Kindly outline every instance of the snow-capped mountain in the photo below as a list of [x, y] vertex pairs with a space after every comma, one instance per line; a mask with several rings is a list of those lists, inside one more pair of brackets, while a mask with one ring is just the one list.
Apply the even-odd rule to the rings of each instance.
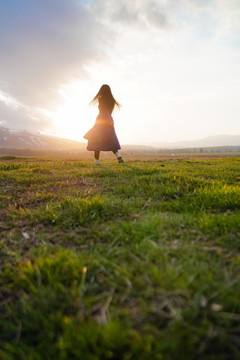
[[65, 150], [80, 149], [86, 145], [77, 141], [50, 136], [39, 134], [35, 134], [25, 130], [21, 131], [22, 130], [14, 130], [10, 129], [0, 126], [0, 148], [22, 149], [41, 150]]

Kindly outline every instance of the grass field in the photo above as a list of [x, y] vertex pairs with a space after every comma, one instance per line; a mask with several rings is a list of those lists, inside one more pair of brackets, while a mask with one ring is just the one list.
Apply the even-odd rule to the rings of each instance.
[[111, 359], [161, 359], [165, 360], [190, 359], [240, 359], [240, 157], [212, 159], [200, 158], [129, 161], [124, 164], [117, 164], [116, 160], [104, 159], [102, 165], [97, 166], [88, 161], [67, 161], [5, 158], [0, 159], [0, 357], [4, 360], [17, 359], [82, 359], [86, 360]]

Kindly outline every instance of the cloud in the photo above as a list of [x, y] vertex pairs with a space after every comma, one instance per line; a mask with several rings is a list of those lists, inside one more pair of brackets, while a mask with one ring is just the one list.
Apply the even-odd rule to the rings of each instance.
[[25, 129], [36, 132], [44, 132], [49, 126], [49, 119], [38, 114], [35, 109], [30, 109], [26, 107], [22, 106], [13, 106], [2, 101], [0, 101], [0, 125], [15, 129], [21, 129], [21, 130]]
[[87, 76], [83, 66], [95, 61], [104, 61], [105, 54], [102, 44], [108, 44], [111, 38], [104, 28], [97, 20], [94, 14], [90, 11], [85, 1], [69, 0], [43, 0], [39, 1], [23, 0], [0, 1], [0, 47], [1, 51], [0, 62], [0, 79], [2, 90], [23, 103], [32, 106], [45, 107], [56, 101], [57, 91], [61, 85], [75, 78]]
[[[85, 67], [95, 62], [105, 62], [108, 58], [108, 54], [112, 49], [120, 34], [118, 30], [114, 28], [115, 23], [122, 25], [124, 30], [126, 26], [137, 26], [139, 31], [143, 33], [148, 28], [164, 29], [178, 23], [178, 29], [184, 19], [193, 18], [201, 11], [210, 10], [209, 16], [214, 16], [221, 22], [221, 27], [225, 32], [230, 30], [232, 17], [237, 8], [237, 1], [233, 0], [231, 7], [226, 0], [211, 1], [169, 0], [120, 0], [116, 1], [108, 0], [43, 0], [39, 1], [23, 0], [0, 1], [0, 89], [9, 94], [24, 104], [31, 106], [45, 107], [55, 103], [59, 87], [75, 79], [88, 77]], [[214, 32], [209, 25], [211, 21], [210, 17], [204, 22], [204, 27], [210, 29], [206, 34], [207, 37], [210, 30]], [[202, 29], [195, 20], [193, 26], [197, 26], [200, 34]], [[213, 13], [224, 11], [225, 17]]]
[[[88, 74], [85, 69], [95, 62], [102, 62], [107, 61], [109, 52], [117, 40], [118, 36], [114, 24], [137, 26], [140, 32], [152, 27], [160, 29], [167, 28], [174, 23], [174, 12], [181, 6], [188, 6], [189, 0], [170, 0], [166, 1], [160, 0], [121, 0], [117, 1], [107, 0], [43, 0], [39, 1], [23, 0], [0, 1], [0, 88], [22, 103], [28, 106], [47, 107], [54, 106], [59, 99], [58, 88], [74, 79], [86, 78]], [[203, 6], [201, 1], [196, 1], [195, 8]]]
[[[149, 118], [158, 120], [165, 102], [160, 109], [158, 103], [151, 105], [151, 99], [157, 99], [157, 95], [164, 93], [169, 99], [187, 91], [200, 90], [201, 86], [196, 82], [206, 80], [206, 89], [197, 96], [203, 100], [204, 92], [210, 93], [208, 83], [214, 84], [213, 89], [221, 83], [228, 84], [238, 80], [239, 68], [239, 42], [240, 27], [239, 18], [240, 11], [239, 0], [117, 0], [12, 0], [0, 1], [0, 92], [5, 93], [5, 98], [0, 98], [0, 124], [9, 127], [41, 131], [54, 128], [52, 120], [59, 109], [66, 105], [60, 91], [79, 82], [84, 95], [95, 91], [95, 87], [106, 81], [116, 87], [126, 110], [126, 120], [132, 106], [132, 118], [138, 118], [139, 122], [145, 123], [145, 112], [149, 111]], [[165, 115], [174, 120], [175, 104], [171, 113], [167, 103]], [[73, 92], [81, 96], [76, 87]], [[134, 98], [138, 100], [132, 105]], [[129, 125], [125, 125], [128, 133]], [[198, 108], [204, 109], [205, 105]]]
[[[109, 19], [114, 23], [132, 26], [137, 26], [146, 28], [154, 26], [161, 28], [169, 27], [169, 20], [167, 12], [169, 5], [166, 5], [166, 1], [156, 0], [151, 0], [147, 1], [143, 0], [130, 0], [132, 1], [124, 0], [118, 1], [104, 0], [106, 1], [97, 0], [95, 4], [98, 13], [100, 14], [103, 21]], [[169, 1], [170, 4], [173, 1]]]

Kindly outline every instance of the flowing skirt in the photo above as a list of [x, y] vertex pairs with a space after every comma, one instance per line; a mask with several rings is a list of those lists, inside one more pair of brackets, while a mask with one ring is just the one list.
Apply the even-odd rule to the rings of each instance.
[[113, 120], [111, 116], [109, 117], [103, 117], [102, 115], [98, 115], [98, 116], [94, 125], [83, 137], [88, 140], [87, 150], [92, 151], [116, 151], [120, 149], [121, 149], [118, 139], [115, 132]]

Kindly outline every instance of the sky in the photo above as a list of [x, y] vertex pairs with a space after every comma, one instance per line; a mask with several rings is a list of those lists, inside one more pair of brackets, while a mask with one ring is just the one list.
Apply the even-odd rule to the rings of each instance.
[[183, 140], [192, 140], [220, 134], [240, 135], [240, 0], [45, 0], [0, 0], [0, 125], [12, 129], [21, 129], [83, 141], [83, 135], [93, 125], [98, 113], [97, 107], [90, 107], [89, 103], [96, 94], [102, 84], [109, 84], [115, 97], [122, 106], [120, 111], [116, 110], [113, 114], [116, 131], [121, 144], [159, 144]]

